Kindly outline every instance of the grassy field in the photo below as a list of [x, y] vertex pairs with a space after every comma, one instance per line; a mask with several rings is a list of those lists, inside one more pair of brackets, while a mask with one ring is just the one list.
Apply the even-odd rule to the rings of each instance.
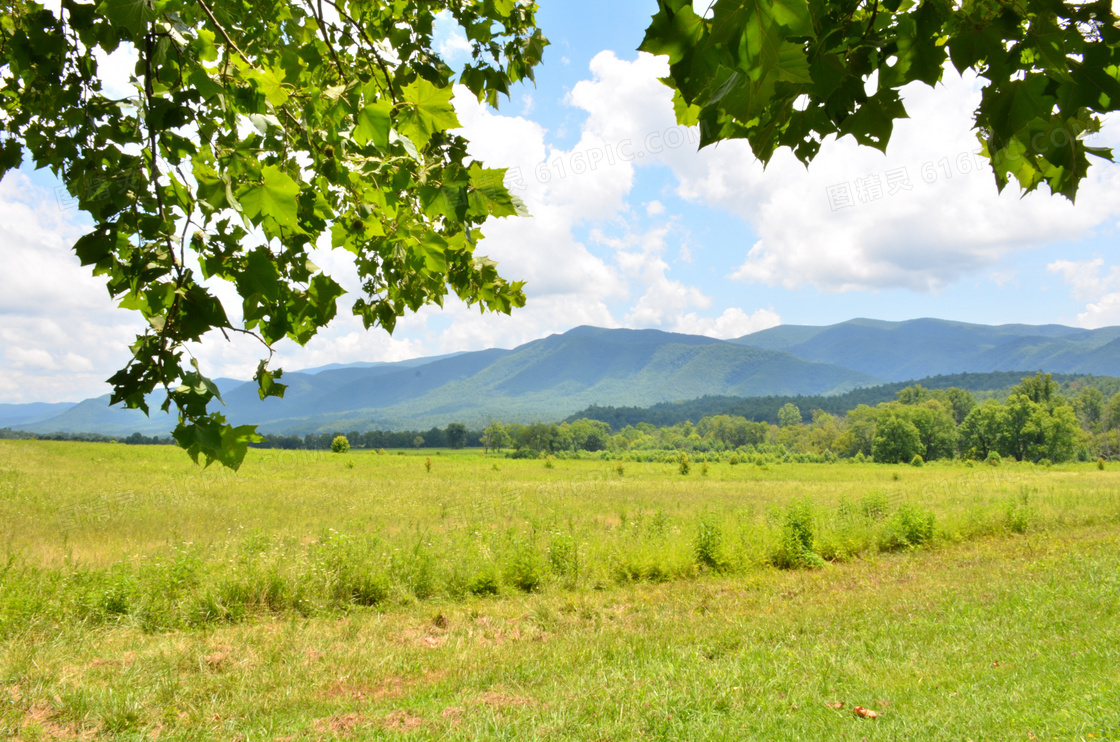
[[[7, 550], [0, 593], [0, 737], [159, 739], [898, 739], [1120, 739], [1120, 468], [1005, 466], [754, 465], [696, 464], [683, 476], [677, 463], [511, 460], [473, 452], [375, 453], [253, 452], [239, 473], [199, 472], [174, 448], [41, 442], [1, 442], [0, 447], [0, 528]], [[855, 717], [855, 704], [877, 711], [876, 720]]]

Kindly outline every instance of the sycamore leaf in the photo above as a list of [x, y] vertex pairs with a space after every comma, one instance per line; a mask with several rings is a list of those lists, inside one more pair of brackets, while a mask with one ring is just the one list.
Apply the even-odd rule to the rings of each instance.
[[275, 166], [267, 165], [262, 170], [262, 182], [241, 194], [239, 200], [244, 212], [251, 220], [257, 221], [270, 216], [279, 226], [295, 229], [297, 224], [299, 186], [293, 179]]
[[658, 55], [667, 55], [671, 64], [675, 64], [683, 59], [692, 47], [696, 45], [702, 38], [705, 22], [686, 4], [670, 18], [664, 6], [653, 18], [639, 50]]
[[399, 127], [401, 132], [423, 149], [432, 135], [438, 132], [458, 127], [459, 123], [451, 102], [453, 91], [452, 86], [438, 87], [421, 77], [403, 88], [402, 95], [407, 104], [401, 111]]
[[276, 116], [271, 114], [251, 114], [248, 118], [254, 127], [263, 135], [267, 135], [270, 127], [281, 128], [280, 122]]
[[122, 26], [135, 34], [143, 33], [148, 23], [158, 17], [158, 13], [150, 0], [104, 0], [97, 6], [97, 12], [107, 18], [115, 25]]
[[476, 163], [470, 167], [470, 205], [472, 212], [479, 215], [506, 216], [512, 216], [517, 215], [517, 208], [504, 184], [505, 169], [484, 169]]
[[356, 117], [356, 124], [352, 136], [355, 142], [362, 146], [371, 140], [378, 149], [387, 150], [389, 146], [390, 120], [391, 104], [387, 99], [366, 106], [359, 111]]
[[266, 100], [274, 107], [279, 107], [285, 104], [289, 98], [289, 92], [284, 88], [283, 79], [283, 71], [276, 69], [266, 69], [264, 70], [252, 70], [246, 73], [247, 77], [257, 83], [258, 90], [265, 95]]

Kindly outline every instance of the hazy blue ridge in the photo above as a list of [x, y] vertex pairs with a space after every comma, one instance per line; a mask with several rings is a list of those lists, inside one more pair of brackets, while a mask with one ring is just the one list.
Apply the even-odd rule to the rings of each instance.
[[[832, 398], [863, 388], [939, 375], [1013, 372], [1012, 383], [1034, 371], [1107, 376], [1120, 375], [1120, 327], [1089, 330], [1060, 326], [1007, 325], [994, 327], [930, 319], [896, 322], [859, 319], [826, 327], [782, 326], [731, 341], [651, 330], [608, 329], [583, 326], [508, 350], [493, 349], [391, 363], [377, 362], [325, 366], [283, 375], [289, 387], [284, 399], [259, 400], [255, 384], [221, 379], [226, 417], [235, 424], [258, 424], [263, 432], [296, 434], [375, 429], [392, 430], [425, 429], [457, 422], [479, 427], [494, 419], [512, 422], [560, 420], [589, 407], [640, 408], [717, 396], [739, 399], [799, 397]], [[154, 410], [150, 419], [137, 412], [107, 407], [107, 398], [97, 398], [17, 427], [36, 433], [167, 434], [174, 426], [174, 420]]]
[[781, 326], [738, 338], [733, 343], [770, 350], [783, 350], [809, 361], [832, 364], [892, 381], [899, 381], [941, 374], [976, 372], [1039, 370], [1056, 373], [1114, 375], [1120, 372], [1120, 326], [1089, 330], [1056, 325], [1018, 325], [986, 326], [932, 319], [897, 322], [857, 319], [835, 325], [821, 327]]
[[17, 428], [24, 425], [31, 425], [54, 417], [74, 407], [77, 403], [26, 403], [24, 404], [0, 404], [0, 428]]

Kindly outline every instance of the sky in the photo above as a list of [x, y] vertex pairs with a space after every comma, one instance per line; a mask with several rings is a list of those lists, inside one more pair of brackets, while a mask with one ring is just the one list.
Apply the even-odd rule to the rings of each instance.
[[[809, 169], [781, 150], [765, 170], [743, 142], [726, 142], [697, 151], [696, 133], [674, 124], [665, 60], [636, 52], [656, 3], [651, 0], [539, 0], [538, 22], [550, 40], [535, 85], [518, 86], [496, 111], [459, 92], [454, 103], [472, 154], [488, 166], [509, 168], [506, 185], [527, 204], [531, 216], [490, 221], [478, 251], [496, 260], [505, 278], [526, 281], [527, 306], [509, 316], [480, 313], [454, 301], [405, 317], [391, 336], [380, 330], [365, 331], [344, 300], [336, 321], [305, 347], [281, 342], [275, 364], [291, 370], [335, 363], [386, 361], [520, 344], [580, 325], [646, 328], [733, 338], [781, 324], [827, 325], [857, 317], [891, 320], [931, 317], [986, 324], [1056, 323], [1089, 328], [1120, 324], [1120, 166], [1095, 161], [1075, 205], [1043, 191], [1022, 198], [1014, 184], [998, 195], [991, 172], [979, 158], [971, 123], [981, 87], [949, 69], [936, 89], [917, 83], [903, 92], [910, 119], [898, 123], [886, 153], [857, 146], [851, 138], [829, 141]], [[129, 360], [128, 346], [143, 327], [136, 314], [114, 306], [100, 280], [81, 267], [70, 246], [91, 224], [62, 193], [52, 175], [25, 167], [0, 181], [3, 269], [0, 273], [0, 403], [77, 401], [109, 392], [105, 379]], [[209, 336], [193, 351], [210, 377], [251, 378], [260, 356], [259, 345]], [[359, 281], [348, 252], [321, 250], [312, 259], [356, 295]], [[454, 66], [470, 54], [462, 30], [446, 22], [437, 37], [440, 53]], [[1111, 120], [1093, 140], [1096, 146], [1120, 146], [1120, 125]], [[215, 289], [235, 317], [235, 292], [221, 285]], [[108, 59], [108, 69], [128, 69], [128, 59]]]

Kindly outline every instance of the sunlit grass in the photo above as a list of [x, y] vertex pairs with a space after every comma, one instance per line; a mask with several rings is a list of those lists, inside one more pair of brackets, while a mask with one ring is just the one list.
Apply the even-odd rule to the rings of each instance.
[[[1120, 739], [1117, 611], [1120, 604], [1120, 470], [1095, 466], [799, 464], [694, 463], [686, 477], [671, 456], [656, 464], [611, 460], [513, 460], [471, 452], [252, 452], [240, 472], [200, 471], [172, 447], [4, 441], [0, 445], [0, 526], [7, 552], [0, 577], [0, 737], [32, 739], [81, 735], [127, 739], [301, 739], [413, 737], [420, 739], [843, 739]], [[856, 703], [881, 713], [879, 720], [855, 719], [850, 710]]]

